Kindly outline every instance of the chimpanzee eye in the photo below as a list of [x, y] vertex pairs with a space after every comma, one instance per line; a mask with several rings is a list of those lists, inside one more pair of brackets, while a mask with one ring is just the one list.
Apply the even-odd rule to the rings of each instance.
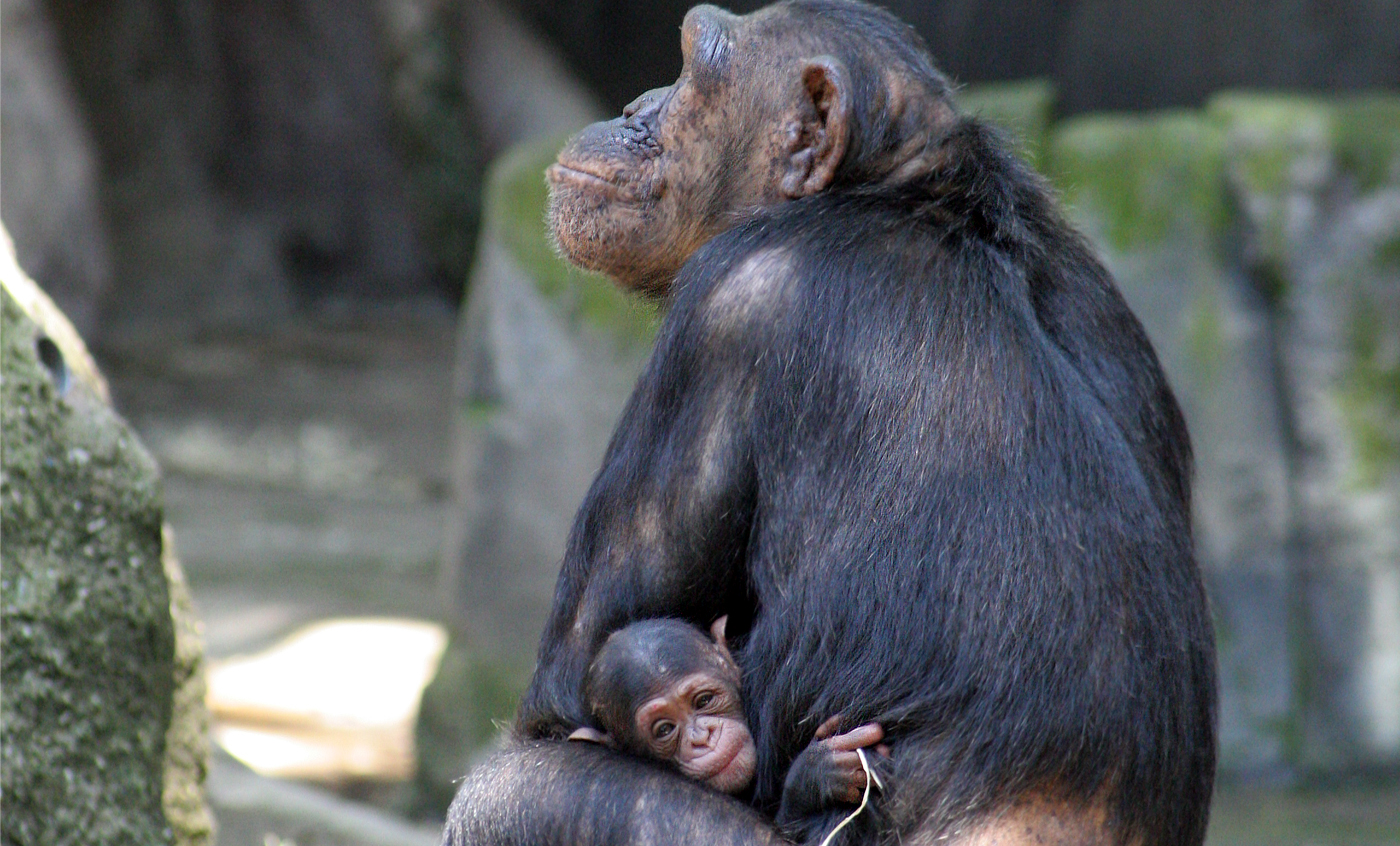
[[712, 692], [701, 692], [694, 698], [694, 707], [697, 709], [704, 709], [713, 703], [715, 696]]
[[652, 730], [654, 739], [659, 740], [665, 740], [673, 733], [676, 727], [674, 723], [666, 720], [662, 720], [654, 724]]

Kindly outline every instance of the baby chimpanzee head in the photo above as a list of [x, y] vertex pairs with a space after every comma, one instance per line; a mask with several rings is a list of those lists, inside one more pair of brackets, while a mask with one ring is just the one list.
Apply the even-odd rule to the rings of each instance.
[[672, 763], [685, 775], [726, 793], [741, 793], [752, 781], [756, 759], [754, 743], [744, 719], [739, 696], [739, 674], [723, 636], [725, 617], [712, 626], [713, 642], [692, 625], [671, 618], [636, 622], [612, 634], [595, 657], [585, 677], [583, 694], [591, 713], [603, 733], [580, 730], [574, 737], [601, 742], [632, 754]]

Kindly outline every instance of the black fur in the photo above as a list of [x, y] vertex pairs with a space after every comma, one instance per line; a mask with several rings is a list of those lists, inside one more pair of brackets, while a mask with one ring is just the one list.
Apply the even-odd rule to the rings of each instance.
[[[581, 510], [562, 568], [552, 621], [516, 727], [524, 737], [557, 737], [585, 721], [578, 686], [601, 637], [635, 619], [671, 614], [702, 624], [729, 612], [743, 674], [745, 707], [759, 750], [756, 805], [775, 812], [788, 766], [827, 716], [844, 715], [843, 730], [874, 720], [886, 725], [895, 786], [880, 802], [882, 843], [913, 832], [949, 833], [1032, 794], [1072, 803], [1104, 802], [1120, 842], [1197, 845], [1203, 841], [1214, 772], [1215, 677], [1213, 639], [1190, 533], [1190, 447], [1183, 420], [1144, 334], [1099, 262], [1056, 212], [1042, 184], [985, 126], [964, 119], [934, 141], [928, 178], [890, 188], [850, 179], [828, 193], [776, 207], [705, 245], [683, 268], [658, 344]], [[858, 146], [875, 147], [879, 122], [867, 117], [857, 124]], [[746, 288], [757, 255], [778, 283]], [[723, 812], [693, 817], [691, 832], [728, 824]], [[858, 44], [872, 13], [864, 9], [852, 22]], [[847, 4], [804, 3], [831, 17]], [[841, 56], [868, 68], [882, 56]], [[567, 748], [554, 761], [570, 772]]]
[[698, 784], [657, 763], [617, 753], [587, 742], [520, 742], [495, 754], [470, 774], [450, 808], [442, 846], [546, 846], [666, 846], [688, 843], [722, 846], [761, 846], [783, 842], [757, 812], [737, 800]]

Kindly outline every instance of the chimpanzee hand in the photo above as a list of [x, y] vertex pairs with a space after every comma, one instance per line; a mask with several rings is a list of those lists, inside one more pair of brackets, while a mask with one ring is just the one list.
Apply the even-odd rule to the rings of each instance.
[[889, 747], [879, 743], [884, 737], [883, 727], [876, 722], [863, 725], [843, 734], [833, 735], [842, 718], [838, 715], [827, 720], [817, 729], [813, 741], [793, 762], [788, 772], [777, 820], [780, 825], [789, 825], [835, 804], [854, 804], [860, 801], [867, 782], [867, 777], [856, 750], [873, 746], [876, 754], [888, 757]]

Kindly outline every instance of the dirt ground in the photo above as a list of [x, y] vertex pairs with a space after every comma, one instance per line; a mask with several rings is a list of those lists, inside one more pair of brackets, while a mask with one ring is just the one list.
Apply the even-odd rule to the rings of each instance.
[[[166, 508], [205, 628], [208, 652], [215, 659], [259, 649], [299, 626], [325, 617], [386, 615], [430, 619], [438, 617], [437, 561], [448, 504], [447, 449], [455, 325], [446, 312], [399, 315], [374, 321], [293, 328], [269, 334], [219, 335], [174, 345], [160, 342], [97, 351], [120, 411], [133, 423], [166, 471]], [[1217, 795], [1210, 840], [1216, 846], [1287, 844], [1400, 844], [1400, 786], [1393, 782], [1326, 789], [1226, 787]], [[433, 827], [407, 827], [369, 806], [302, 786], [278, 791], [220, 754], [211, 777], [211, 797], [225, 824], [220, 846], [326, 843], [431, 843]], [[362, 787], [351, 796], [393, 805], [394, 790]]]

